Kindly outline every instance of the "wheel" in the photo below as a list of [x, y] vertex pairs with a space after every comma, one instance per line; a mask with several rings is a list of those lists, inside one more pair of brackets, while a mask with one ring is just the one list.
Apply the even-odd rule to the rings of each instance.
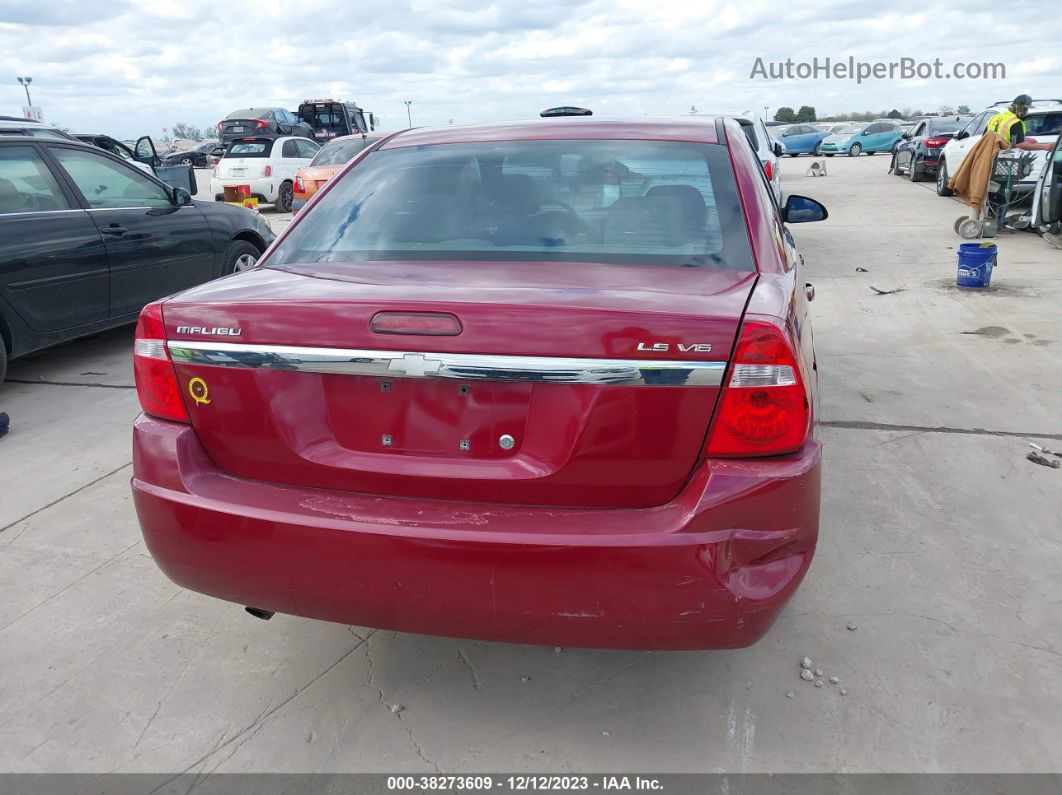
[[274, 203], [275, 210], [278, 212], [289, 212], [291, 209], [293, 194], [292, 182], [284, 182], [279, 186], [277, 199]]
[[260, 250], [252, 243], [242, 240], [234, 240], [229, 245], [225, 253], [223, 275], [242, 272], [253, 268], [261, 254]]
[[179, 164], [182, 165], [193, 165], [192, 157], [185, 156], [180, 159]]
[[976, 239], [980, 237], [983, 230], [982, 224], [979, 219], [967, 217], [958, 224], [958, 232], [964, 239]]
[[859, 156], [862, 152], [862, 146], [858, 143], [854, 143], [856, 144], [852, 144], [848, 152], [848, 156], [853, 157]]
[[6, 344], [1, 335], [0, 337], [0, 384], [1, 386], [6, 376], [7, 362], [7, 355]]
[[948, 175], [946, 161], [941, 155], [939, 162], [936, 183], [936, 191], [937, 195], [945, 197], [954, 195], [954, 191], [948, 187]]
[[962, 224], [970, 218], [964, 215], [957, 218], [953, 225], [953, 229], [957, 235], [959, 231]]
[[913, 153], [912, 153], [908, 168], [907, 175], [911, 182], [919, 182], [924, 181], [924, 173], [919, 169], [917, 156]]
[[816, 143], [813, 152], [813, 156], [821, 156], [822, 152], [821, 151], [821, 141]]

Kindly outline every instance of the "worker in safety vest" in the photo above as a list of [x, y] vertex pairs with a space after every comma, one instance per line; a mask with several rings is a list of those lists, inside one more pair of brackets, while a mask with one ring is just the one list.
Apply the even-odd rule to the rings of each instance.
[[998, 113], [989, 120], [986, 131], [999, 134], [1015, 148], [1030, 151], [1054, 149], [1054, 145], [1049, 143], [1038, 143], [1035, 139], [1026, 137], [1024, 120], [1032, 103], [1031, 96], [1024, 94], [1017, 96], [1008, 109]]

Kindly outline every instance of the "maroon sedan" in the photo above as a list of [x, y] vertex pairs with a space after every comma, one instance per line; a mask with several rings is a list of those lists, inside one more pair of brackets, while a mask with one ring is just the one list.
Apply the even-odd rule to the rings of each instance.
[[261, 618], [282, 613], [401, 631], [525, 643], [609, 648], [699, 649], [749, 646], [762, 636], [803, 579], [817, 543], [820, 498], [820, 444], [814, 436], [817, 378], [803, 266], [785, 224], [826, 218], [820, 203], [793, 195], [780, 211], [746, 135], [731, 119], [606, 121], [595, 117], [399, 132], [367, 149], [320, 191], [253, 269], [145, 306], [136, 332], [135, 373], [143, 414], [135, 421], [133, 495], [146, 543], [164, 573], [183, 587], [244, 605]]

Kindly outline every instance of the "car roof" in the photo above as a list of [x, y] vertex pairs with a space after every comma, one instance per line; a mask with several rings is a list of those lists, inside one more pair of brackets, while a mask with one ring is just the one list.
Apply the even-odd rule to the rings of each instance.
[[356, 140], [379, 140], [391, 134], [385, 132], [373, 131], [363, 135], [359, 133], [334, 137], [328, 140], [322, 147], [332, 143]]
[[416, 128], [393, 134], [381, 148], [389, 149], [436, 144], [532, 140], [649, 140], [712, 143], [719, 143], [716, 130], [717, 117], [702, 116], [673, 119], [644, 117], [631, 119], [586, 116], [541, 118], [533, 121], [514, 121], [474, 125]]

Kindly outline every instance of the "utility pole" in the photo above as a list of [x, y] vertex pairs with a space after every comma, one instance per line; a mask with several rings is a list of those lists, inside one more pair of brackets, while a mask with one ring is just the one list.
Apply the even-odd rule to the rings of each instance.
[[412, 125], [411, 120], [411, 114], [410, 107], [412, 103], [412, 100], [405, 100], [404, 103], [407, 109], [407, 116], [408, 126], [410, 129]]
[[21, 77], [17, 77], [19, 84], [23, 86], [26, 94], [27, 100], [27, 105], [32, 107], [32, 102], [30, 97], [29, 86], [32, 82], [32, 78], [27, 76], [23, 77], [19, 76]]
[[765, 122], [769, 120], [768, 114], [769, 106], [764, 106], [764, 120]]

